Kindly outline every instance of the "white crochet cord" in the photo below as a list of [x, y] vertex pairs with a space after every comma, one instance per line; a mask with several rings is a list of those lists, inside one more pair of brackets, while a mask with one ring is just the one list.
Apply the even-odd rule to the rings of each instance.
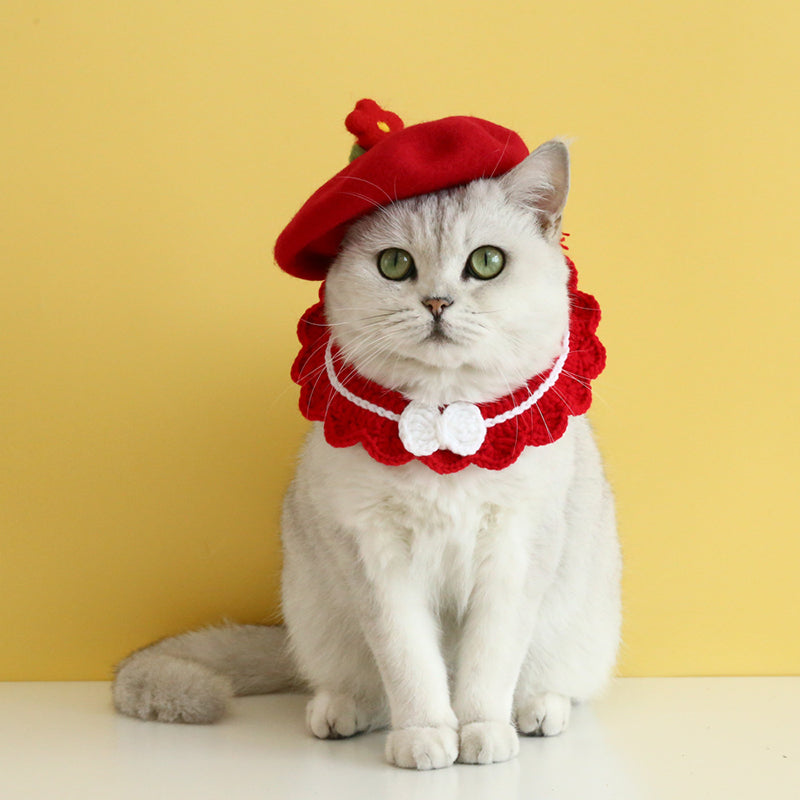
[[[501, 414], [486, 420], [485, 425], [489, 428], [507, 421], [523, 413], [533, 407], [556, 382], [560, 375], [569, 354], [569, 329], [566, 330], [562, 343], [562, 351], [546, 380], [524, 402]], [[328, 339], [325, 354], [325, 364], [328, 377], [334, 389], [354, 405], [388, 419], [399, 423], [400, 415], [357, 396], [348, 390], [339, 380], [334, 368], [332, 356], [332, 341]]]
[[356, 406], [374, 413], [388, 419], [399, 422], [400, 415], [383, 408], [359, 397], [348, 390], [339, 380], [334, 368], [331, 353], [332, 343], [329, 338], [325, 353], [325, 363], [328, 377], [335, 390]]
[[557, 381], [569, 354], [569, 329], [567, 329], [562, 342], [562, 352], [553, 367], [548, 377], [529, 398], [519, 405], [495, 417], [485, 420], [486, 427], [489, 428], [513, 418], [532, 408]]

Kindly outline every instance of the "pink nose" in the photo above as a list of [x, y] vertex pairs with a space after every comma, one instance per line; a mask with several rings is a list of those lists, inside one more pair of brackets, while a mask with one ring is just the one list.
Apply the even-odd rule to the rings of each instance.
[[428, 308], [435, 319], [440, 318], [445, 308], [452, 305], [452, 299], [445, 297], [427, 297], [422, 300], [422, 303]]

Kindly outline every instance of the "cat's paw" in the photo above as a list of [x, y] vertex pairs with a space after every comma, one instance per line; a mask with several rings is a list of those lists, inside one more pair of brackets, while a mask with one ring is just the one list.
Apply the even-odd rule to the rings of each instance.
[[466, 724], [461, 727], [458, 761], [462, 763], [475, 764], [488, 764], [510, 760], [519, 754], [519, 739], [516, 729], [508, 723], [495, 721], [479, 721]]
[[447, 726], [413, 727], [391, 731], [388, 736], [386, 746], [386, 758], [390, 763], [399, 767], [422, 770], [438, 769], [450, 766], [454, 763], [458, 754], [458, 734], [454, 729]]
[[366, 730], [370, 727], [372, 715], [365, 709], [357, 704], [351, 696], [327, 691], [320, 691], [308, 702], [306, 710], [306, 719], [307, 727], [314, 736], [321, 739], [331, 739], [346, 738]]
[[553, 736], [560, 734], [567, 728], [570, 719], [571, 705], [570, 698], [560, 694], [550, 692], [533, 696], [525, 701], [517, 708], [516, 715], [517, 726], [520, 732], [526, 735]]

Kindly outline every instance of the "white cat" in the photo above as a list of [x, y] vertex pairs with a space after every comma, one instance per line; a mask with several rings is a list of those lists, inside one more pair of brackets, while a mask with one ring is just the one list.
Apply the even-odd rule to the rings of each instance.
[[[135, 717], [207, 723], [222, 714], [228, 696], [306, 686], [314, 692], [306, 713], [309, 730], [319, 738], [337, 738], [390, 725], [385, 754], [393, 765], [422, 769], [508, 760], [519, 751], [518, 733], [552, 736], [567, 728], [572, 703], [590, 698], [604, 686], [614, 667], [620, 631], [620, 557], [611, 495], [586, 417], [573, 416], [564, 434], [548, 445], [525, 447], [514, 462], [502, 469], [465, 468], [443, 475], [417, 460], [394, 467], [378, 462], [360, 445], [333, 448], [325, 439], [322, 422], [314, 422], [285, 501], [282, 528], [284, 550], [283, 605], [286, 627], [231, 626], [172, 637], [135, 653], [118, 666], [113, 691], [116, 708]], [[564, 144], [552, 140], [502, 176], [391, 204], [352, 224], [326, 279], [325, 314], [340, 361], [370, 380], [426, 407], [485, 403], [505, 396], [554, 366], [562, 350], [570, 319], [569, 268], [560, 246], [561, 216], [568, 190], [568, 156]]]

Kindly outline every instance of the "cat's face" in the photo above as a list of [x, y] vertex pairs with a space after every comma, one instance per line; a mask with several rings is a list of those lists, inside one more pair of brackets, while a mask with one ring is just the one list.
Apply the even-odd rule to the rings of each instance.
[[423, 402], [441, 404], [461, 400], [479, 403], [508, 393], [550, 366], [558, 354], [568, 322], [567, 268], [559, 245], [560, 217], [567, 191], [566, 148], [549, 142], [551, 151], [541, 155], [542, 147], [506, 176], [476, 181], [459, 188], [401, 201], [372, 213], [352, 226], [328, 275], [326, 286], [326, 313], [334, 341], [342, 349], [344, 358], [366, 377]]

